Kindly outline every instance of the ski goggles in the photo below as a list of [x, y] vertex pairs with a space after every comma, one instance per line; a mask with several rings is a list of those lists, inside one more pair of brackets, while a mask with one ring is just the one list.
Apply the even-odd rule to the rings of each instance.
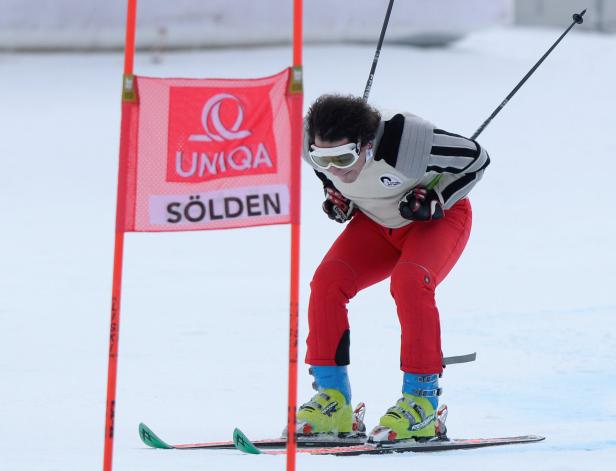
[[360, 143], [350, 143], [339, 146], [323, 148], [312, 145], [310, 147], [309, 155], [313, 164], [321, 169], [326, 170], [333, 166], [340, 169], [345, 169], [350, 167], [356, 163], [359, 158], [360, 147]]

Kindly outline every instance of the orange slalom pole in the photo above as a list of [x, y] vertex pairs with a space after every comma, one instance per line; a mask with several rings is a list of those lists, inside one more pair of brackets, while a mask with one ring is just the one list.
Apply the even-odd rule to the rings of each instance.
[[128, 0], [127, 11], [127, 20], [126, 25], [125, 44], [124, 67], [124, 75], [133, 75], [135, 49], [136, 21], [137, 0]]
[[294, 23], [293, 34], [293, 66], [302, 67], [302, 57], [303, 35], [303, 9], [302, 0], [294, 0], [293, 19]]
[[[295, 471], [296, 449], [296, 418], [297, 396], [298, 356], [298, 329], [299, 307], [299, 265], [300, 243], [300, 222], [291, 224], [291, 284], [290, 289], [291, 293], [290, 312], [289, 349], [288, 392], [287, 457], [287, 471]], [[297, 205], [299, 208], [299, 201]]]
[[114, 431], [115, 406], [117, 371], [117, 360], [119, 335], [120, 303], [122, 270], [124, 235], [124, 231], [116, 231], [115, 240], [113, 278], [111, 314], [108, 369], [105, 434], [104, 457], [103, 471], [111, 471], [112, 467]]
[[[115, 242], [114, 251], [112, 293], [107, 387], [104, 456], [103, 471], [112, 471], [116, 394], [119, 334], [123, 257], [126, 190], [126, 163], [127, 146], [125, 139], [121, 138], [117, 194]], [[124, 71], [125, 83], [126, 78], [133, 75], [135, 44], [136, 14], [137, 0], [128, 0], [127, 14]], [[121, 136], [127, 136], [129, 122], [123, 106]]]
[[[291, 266], [289, 352], [288, 387], [287, 461], [286, 471], [295, 471], [296, 465], [296, 418], [297, 396], [298, 356], [299, 290], [300, 233], [301, 179], [301, 166], [300, 155], [295, 155], [296, 151], [301, 148], [301, 140], [303, 135], [302, 124], [302, 98], [301, 94], [293, 100], [294, 106], [294, 116], [292, 129], [291, 180], [292, 215], [291, 232]], [[301, 85], [302, 63], [302, 0], [294, 0], [293, 17], [294, 26], [293, 31], [293, 67], [292, 74], [299, 74], [291, 79], [299, 79]]]

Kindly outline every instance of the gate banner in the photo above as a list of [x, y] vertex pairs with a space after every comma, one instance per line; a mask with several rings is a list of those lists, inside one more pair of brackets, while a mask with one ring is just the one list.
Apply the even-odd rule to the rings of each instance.
[[290, 223], [297, 203], [291, 201], [291, 174], [293, 165], [299, 165], [301, 144], [293, 132], [294, 126], [301, 130], [301, 93], [290, 93], [291, 68], [273, 76], [256, 79], [195, 79], [134, 77], [137, 100], [123, 103], [124, 123], [121, 139], [120, 184], [124, 185], [124, 206], [121, 220], [125, 231], [180, 231], [230, 228]]

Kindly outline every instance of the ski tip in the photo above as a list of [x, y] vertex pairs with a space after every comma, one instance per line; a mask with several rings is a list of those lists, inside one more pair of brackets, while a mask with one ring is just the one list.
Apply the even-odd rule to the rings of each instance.
[[246, 436], [239, 428], [235, 428], [233, 434], [233, 441], [236, 448], [241, 451], [245, 453], [252, 454], [262, 454], [262, 451], [257, 448]]
[[546, 437], [538, 435], [530, 434], [528, 435], [519, 436], [515, 437], [511, 437], [511, 440], [513, 440], [520, 443], [533, 442], [537, 442], [542, 441], [546, 439]]
[[170, 449], [175, 448], [168, 444], [157, 436], [148, 426], [143, 423], [139, 423], [139, 435], [144, 444], [148, 446], [153, 448], [164, 449]]

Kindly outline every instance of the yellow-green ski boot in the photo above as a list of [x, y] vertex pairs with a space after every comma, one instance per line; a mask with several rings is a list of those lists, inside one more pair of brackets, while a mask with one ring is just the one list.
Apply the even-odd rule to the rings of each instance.
[[398, 400], [395, 406], [389, 408], [385, 414], [380, 418], [379, 425], [373, 429], [369, 437], [369, 441], [376, 442], [392, 442], [411, 439], [426, 439], [436, 437], [436, 425], [437, 413], [430, 401], [428, 399], [403, 393], [403, 397]]
[[343, 393], [335, 389], [321, 389], [310, 401], [300, 406], [297, 415], [297, 434], [302, 435], [325, 434], [338, 435], [351, 433], [353, 430], [353, 411], [351, 405], [347, 404]]
[[389, 442], [394, 442], [413, 439], [421, 441], [437, 437], [444, 438], [446, 431], [444, 424], [446, 417], [446, 406], [437, 412], [438, 400], [441, 390], [438, 386], [439, 374], [422, 374], [404, 373], [403, 386], [402, 391], [404, 396], [380, 418], [379, 425], [373, 429], [369, 437], [369, 441], [382, 443]]

